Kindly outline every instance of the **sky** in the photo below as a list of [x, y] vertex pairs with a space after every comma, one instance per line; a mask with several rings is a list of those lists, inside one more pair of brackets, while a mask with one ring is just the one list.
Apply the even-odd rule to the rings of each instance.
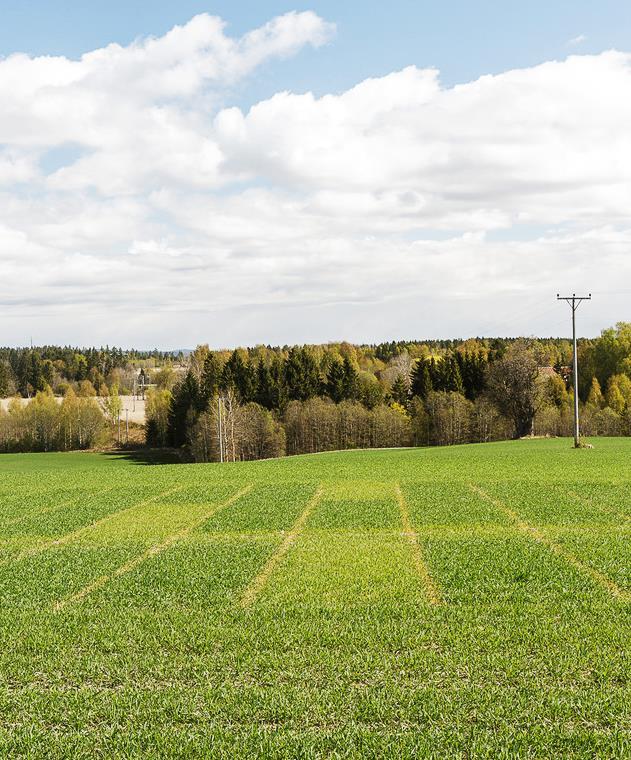
[[594, 294], [579, 312], [579, 333], [588, 336], [631, 316], [631, 6], [627, 1], [489, 2], [259, 2], [0, 1], [0, 345], [62, 343], [172, 349], [208, 343], [213, 347], [348, 340], [357, 342], [485, 335], [568, 335], [570, 310], [555, 294]]

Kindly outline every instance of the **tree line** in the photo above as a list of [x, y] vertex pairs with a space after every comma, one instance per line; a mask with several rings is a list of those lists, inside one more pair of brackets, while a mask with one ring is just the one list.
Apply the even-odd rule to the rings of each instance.
[[[228, 428], [231, 443], [225, 447], [225, 459], [243, 459], [346, 448], [481, 442], [534, 435], [570, 435], [572, 427], [573, 390], [570, 377], [571, 347], [568, 340], [477, 339], [458, 342], [387, 344], [376, 346], [354, 346], [348, 343], [275, 349], [266, 346], [218, 353], [202, 345], [192, 353], [187, 371], [172, 388], [163, 387], [152, 393], [148, 403], [147, 442], [153, 446], [187, 447], [195, 458], [205, 461], [222, 458], [222, 436]], [[579, 390], [586, 435], [627, 435], [631, 430], [631, 325], [622, 322], [596, 339], [580, 343], [582, 375]], [[222, 409], [228, 427], [221, 431]], [[249, 439], [249, 431], [255, 431], [256, 443]]]
[[142, 368], [149, 370], [173, 361], [184, 362], [183, 353], [173, 354], [169, 352], [126, 350], [114, 347], [96, 348], [80, 348], [53, 346], [44, 346], [33, 348], [0, 348], [0, 399], [17, 395], [26, 398], [33, 398], [36, 393], [51, 389], [55, 395], [62, 396], [70, 386], [78, 393], [80, 384], [88, 384], [94, 389], [95, 395], [108, 395], [109, 385], [116, 385], [124, 391], [131, 392], [135, 370]]
[[[16, 403], [0, 414], [0, 446], [4, 450], [42, 450], [95, 445], [81, 425], [68, 428], [61, 416], [51, 423], [63, 399], [98, 399], [98, 404], [79, 401], [87, 409], [100, 409], [113, 426], [119, 394], [129, 394], [140, 373], [152, 389], [147, 398], [146, 440], [149, 445], [182, 448], [198, 459], [244, 459], [352, 447], [427, 445], [496, 440], [527, 435], [570, 435], [572, 426], [571, 343], [565, 339], [482, 339], [431, 341], [397, 341], [368, 345], [344, 343], [279, 347], [265, 346], [214, 351], [203, 345], [191, 352], [127, 351], [115, 348], [86, 349], [51, 347], [0, 350], [0, 396], [38, 397], [31, 412]], [[631, 324], [621, 323], [594, 338], [579, 341], [579, 398], [585, 435], [628, 435], [631, 431]], [[58, 431], [54, 437], [47, 432], [51, 425]], [[51, 395], [59, 397], [54, 408]]]

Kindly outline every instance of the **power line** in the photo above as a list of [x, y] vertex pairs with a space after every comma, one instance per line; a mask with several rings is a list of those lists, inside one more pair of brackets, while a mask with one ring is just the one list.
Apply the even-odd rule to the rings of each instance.
[[538, 301], [534, 301], [527, 306], [513, 313], [511, 317], [502, 321], [502, 327], [497, 329], [498, 322], [490, 322], [486, 323], [480, 328], [476, 328], [477, 333], [480, 337], [497, 336], [506, 335], [507, 329], [521, 324], [523, 320], [531, 321], [534, 312], [540, 318], [547, 315], [552, 312], [555, 307], [553, 306], [542, 308], [542, 304]]

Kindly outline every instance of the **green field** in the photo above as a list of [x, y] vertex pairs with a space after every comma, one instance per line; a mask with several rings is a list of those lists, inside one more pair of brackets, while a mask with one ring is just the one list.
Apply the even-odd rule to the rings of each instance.
[[229, 465], [148, 465], [121, 457], [91, 454], [0, 455], [0, 755], [10, 757], [489, 757], [631, 757], [630, 621], [631, 579], [631, 440], [601, 439], [594, 450], [572, 450], [567, 440], [542, 440], [435, 449], [347, 452]]

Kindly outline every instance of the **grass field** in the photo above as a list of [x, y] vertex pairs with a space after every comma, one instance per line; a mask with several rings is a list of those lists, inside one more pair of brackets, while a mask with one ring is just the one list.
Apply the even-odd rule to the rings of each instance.
[[335, 453], [243, 464], [149, 466], [114, 456], [80, 454], [0, 455], [0, 755], [13, 757], [419, 757], [631, 757], [630, 621], [631, 581], [631, 440], [601, 440], [594, 450], [572, 450], [567, 440], [547, 440], [435, 449]]

